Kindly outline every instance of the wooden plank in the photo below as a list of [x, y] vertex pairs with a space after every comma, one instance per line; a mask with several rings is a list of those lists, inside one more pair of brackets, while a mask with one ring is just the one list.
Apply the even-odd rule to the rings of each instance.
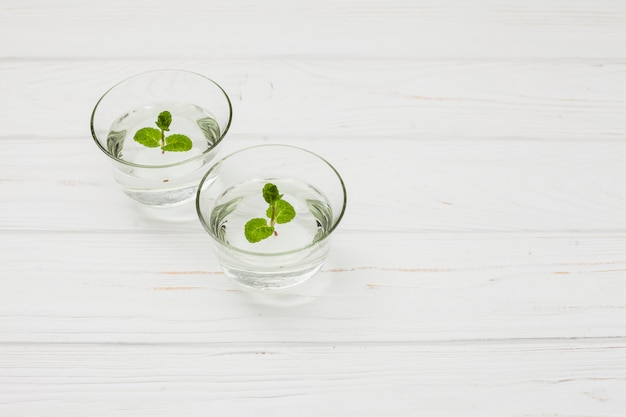
[[0, 346], [0, 411], [3, 415], [54, 416], [108, 416], [120, 414], [127, 416], [172, 416], [184, 412], [185, 416], [206, 416], [207, 412], [222, 416], [259, 415], [338, 416], [353, 415], [377, 417], [382, 415], [491, 416], [622, 416], [626, 405], [626, 343], [621, 339], [594, 341], [555, 341], [549, 344], [531, 341], [516, 343], [487, 342], [444, 345], [374, 346], [331, 345], [313, 346], [270, 345], [220, 346], [38, 345]]
[[474, 61], [462, 60], [426, 61], [422, 59], [385, 60], [363, 59], [254, 59], [166, 60], [140, 61], [65, 60], [0, 61], [0, 88], [8, 99], [0, 102], [3, 125], [0, 138], [34, 136], [61, 140], [68, 137], [89, 139], [89, 120], [95, 103], [108, 88], [128, 76], [148, 70], [171, 67], [193, 70], [213, 78], [224, 87], [232, 98], [234, 117], [230, 132], [262, 138], [278, 135], [316, 139], [331, 136], [347, 139], [379, 138], [384, 139], [400, 137], [414, 140], [490, 138], [497, 139], [572, 140], [595, 141], [599, 139], [626, 142], [626, 62], [600, 60], [548, 61]]
[[626, 337], [626, 236], [598, 235], [450, 234], [338, 232], [334, 238], [332, 254], [322, 272], [305, 285], [277, 294], [246, 292], [222, 274], [204, 233], [190, 233], [77, 233], [5, 232], [0, 235], [0, 262], [4, 270], [0, 300], [0, 331], [2, 342], [27, 343], [333, 343], [411, 342], [498, 339]]
[[[626, 142], [608, 141], [583, 142], [579, 141], [477, 140], [416, 141], [387, 138], [382, 152], [380, 140], [349, 141], [336, 136], [312, 140], [304, 138], [251, 139], [232, 135], [223, 154], [239, 148], [268, 142], [298, 145], [319, 153], [333, 163], [344, 178], [348, 192], [348, 208], [341, 226], [344, 230], [410, 232], [491, 232], [626, 233], [626, 166], [623, 162], [626, 151]], [[165, 216], [178, 221], [168, 222], [142, 210], [121, 192], [112, 178], [109, 160], [88, 138], [59, 140], [22, 138], [3, 141], [3, 163], [0, 167], [0, 230], [55, 230], [90, 231], [131, 230], [196, 231], [199, 227], [193, 204]]]
[[315, 56], [475, 58], [495, 57], [520, 58], [623, 58], [626, 41], [626, 8], [621, 1], [561, 1], [546, 3], [540, 0], [516, 1], [425, 1], [397, 0], [389, 1], [357, 0], [337, 2], [333, 0], [257, 2], [253, 0], [216, 0], [209, 2], [197, 0], [180, 0], [174, 7], [171, 2], [142, 0], [130, 2], [122, 0], [98, 1], [66, 1], [61, 2], [5, 0], [0, 4], [0, 49], [3, 57], [151, 57], [174, 56], [178, 57]]

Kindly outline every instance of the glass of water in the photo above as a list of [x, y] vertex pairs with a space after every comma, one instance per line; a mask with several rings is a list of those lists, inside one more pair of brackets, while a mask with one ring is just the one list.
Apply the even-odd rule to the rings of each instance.
[[224, 272], [244, 286], [266, 290], [287, 288], [302, 283], [320, 270], [329, 252], [330, 236], [341, 220], [346, 208], [346, 191], [342, 178], [332, 165], [314, 153], [300, 148], [284, 145], [260, 145], [236, 152], [220, 160], [206, 173], [199, 186], [196, 199], [196, 206], [199, 219], [211, 238], [216, 255]]
[[[232, 116], [231, 102], [225, 91], [215, 82], [199, 74], [181, 70], [155, 70], [136, 75], [120, 82], [107, 91], [96, 104], [91, 117], [91, 131], [96, 144], [112, 160], [114, 177], [126, 194], [141, 203], [151, 206], [170, 206], [192, 200], [195, 196], [199, 180], [206, 171], [208, 164], [216, 158], [221, 143], [229, 128]], [[189, 138], [185, 145], [181, 145], [181, 135]], [[168, 122], [166, 112], [170, 118]]]

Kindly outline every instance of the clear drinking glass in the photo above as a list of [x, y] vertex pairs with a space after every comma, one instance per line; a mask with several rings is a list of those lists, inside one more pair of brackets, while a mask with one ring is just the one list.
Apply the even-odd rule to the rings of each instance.
[[[137, 201], [150, 206], [171, 206], [194, 198], [200, 178], [206, 171], [206, 166], [216, 158], [220, 144], [230, 126], [232, 115], [231, 103], [226, 93], [217, 83], [199, 74], [181, 70], [157, 70], [139, 74], [122, 81], [107, 91], [96, 104], [91, 117], [91, 132], [96, 143], [102, 151], [112, 159], [114, 177], [124, 192]], [[168, 130], [160, 132], [159, 143], [150, 148], [134, 140], [137, 131], [144, 128], [161, 129], [156, 123], [160, 114], [165, 111], [171, 113], [171, 123]], [[166, 151], [161, 148], [168, 135], [186, 135], [191, 141], [191, 149], [186, 151]]]
[[[319, 271], [329, 252], [330, 236], [341, 220], [346, 206], [346, 190], [342, 179], [337, 171], [325, 160], [310, 151], [286, 145], [260, 145], [236, 152], [220, 160], [206, 173], [198, 188], [196, 206], [200, 221], [210, 236], [220, 264], [225, 273], [244, 286], [263, 290], [287, 288], [303, 282]], [[269, 236], [257, 242], [251, 243], [246, 236], [246, 224], [252, 219], [267, 224]], [[287, 222], [281, 222], [281, 216], [289, 211], [282, 202], [273, 207], [264, 190], [272, 185], [277, 188], [274, 197], [290, 204], [296, 216]], [[271, 221], [274, 214], [276, 222]]]

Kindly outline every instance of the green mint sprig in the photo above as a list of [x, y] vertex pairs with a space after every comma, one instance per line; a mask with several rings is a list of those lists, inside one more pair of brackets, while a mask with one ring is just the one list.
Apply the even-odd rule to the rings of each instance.
[[266, 215], [269, 219], [269, 225], [266, 218], [254, 218], [250, 220], [245, 224], [244, 231], [246, 239], [251, 243], [256, 243], [272, 235], [279, 236], [274, 227], [276, 223], [281, 224], [288, 223], [295, 217], [296, 213], [292, 205], [286, 201], [282, 199], [283, 195], [279, 193], [277, 186], [268, 182], [263, 188], [263, 198], [270, 205], [266, 211]]
[[192, 149], [193, 144], [190, 138], [181, 134], [173, 134], [166, 137], [165, 132], [169, 131], [169, 127], [172, 121], [172, 117], [170, 111], [164, 111], [159, 114], [155, 123], [159, 129], [148, 127], [140, 129], [135, 133], [134, 138], [135, 141], [147, 147], [152, 148], [160, 147], [163, 154], [167, 151], [172, 152], [181, 152], [188, 151]]

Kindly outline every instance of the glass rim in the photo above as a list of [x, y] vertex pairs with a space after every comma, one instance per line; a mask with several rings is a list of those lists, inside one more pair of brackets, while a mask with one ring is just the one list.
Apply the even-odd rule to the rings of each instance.
[[[90, 127], [92, 138], [100, 149], [109, 157], [115, 161], [125, 165], [137, 168], [144, 168], [155, 169], [172, 167], [182, 165], [200, 159], [217, 147], [224, 138], [230, 127], [232, 120], [232, 116], [233, 112], [230, 98], [224, 89], [215, 81], [199, 73], [191, 71], [179, 69], [158, 69], [141, 72], [125, 78], [115, 84], [105, 91], [96, 103], [90, 117]], [[223, 94], [226, 100], [228, 107], [228, 120], [225, 128], [216, 142], [201, 153], [190, 158], [177, 162], [159, 165], [151, 165], [135, 163], [118, 158], [109, 152], [102, 144], [98, 138], [94, 128], [94, 119], [99, 106], [103, 99], [112, 91], [121, 85], [133, 79], [153, 73], [166, 73], [164, 72], [180, 73], [184, 73], [202, 78], [208, 81], [217, 87]]]
[[[347, 204], [347, 194], [345, 184], [342, 177], [332, 164], [324, 158], [313, 152], [303, 148], [291, 145], [279, 144], [262, 144], [241, 149], [231, 153], [222, 158], [214, 164], [210, 168], [201, 179], [196, 194], [196, 209], [200, 222], [205, 230], [214, 241], [221, 246], [239, 253], [250, 255], [265, 257], [274, 257], [287, 255], [297, 253], [311, 248], [318, 245], [326, 240], [334, 231], [338, 226], [342, 219], [345, 213]], [[204, 184], [214, 170], [218, 168], [223, 162], [244, 152], [260, 148], [270, 148], [268, 147], [288, 148], [300, 152], [304, 152], [318, 159], [329, 167], [336, 176], [341, 187], [342, 198], [341, 207], [341, 211], [329, 230], [323, 237], [309, 244], [287, 251], [268, 253], [251, 251], [243, 249], [221, 241], [215, 237], [201, 212], [200, 203], [202, 191]], [[209, 188], [213, 185], [208, 185]]]

